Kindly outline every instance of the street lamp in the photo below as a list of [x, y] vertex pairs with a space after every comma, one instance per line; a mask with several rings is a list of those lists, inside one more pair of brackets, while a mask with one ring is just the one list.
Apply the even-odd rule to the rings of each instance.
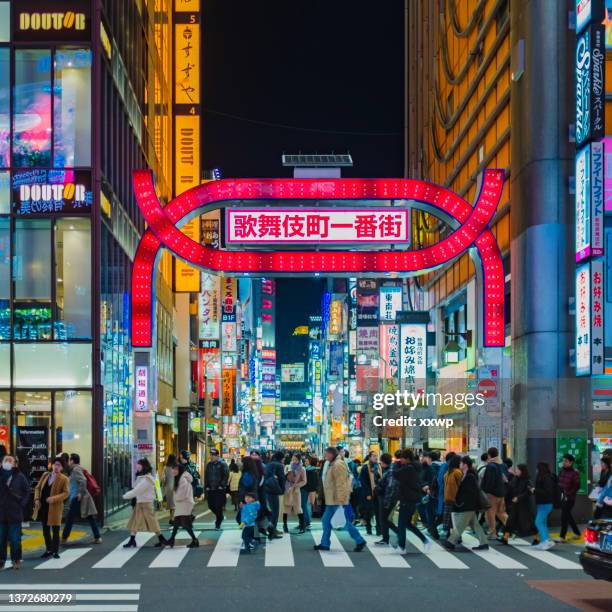
[[[445, 346], [443, 350], [444, 360], [446, 365], [455, 364], [459, 362], [459, 358], [462, 347], [456, 340], [450, 340]], [[472, 342], [472, 331], [469, 330], [465, 332], [451, 333], [445, 332], [445, 337], [456, 338], [460, 338], [465, 341], [467, 346], [471, 346]]]

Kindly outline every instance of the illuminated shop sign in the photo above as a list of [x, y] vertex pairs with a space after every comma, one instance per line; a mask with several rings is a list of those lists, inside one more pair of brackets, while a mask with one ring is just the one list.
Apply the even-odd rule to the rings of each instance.
[[591, 169], [590, 148], [588, 145], [577, 152], [575, 159], [575, 176], [576, 186], [575, 209], [576, 261], [580, 261], [590, 256], [591, 192]]
[[604, 135], [605, 116], [604, 112], [605, 104], [605, 30], [602, 24], [592, 24], [577, 37], [576, 48], [576, 133], [575, 137], [576, 145], [580, 146], [590, 140], [601, 139]]
[[267, 209], [226, 209], [226, 243], [292, 243], [296, 244], [341, 243], [371, 243], [376, 242], [389, 243], [404, 242], [409, 239], [409, 217], [408, 210], [380, 209], [360, 209], [356, 210], [342, 209]]
[[592, 21], [599, 23], [601, 23], [605, 16], [605, 0], [576, 0], [576, 32], [579, 32]]
[[304, 372], [305, 368], [303, 363], [293, 363], [291, 364], [281, 364], [281, 382], [286, 383], [304, 383]]
[[416, 391], [416, 383], [424, 384], [426, 376], [426, 324], [400, 324], [400, 360], [399, 364], [400, 372], [400, 378], [406, 382], [406, 388], [411, 391]]
[[380, 320], [394, 320], [398, 311], [402, 310], [402, 288], [399, 286], [384, 286], [380, 288], [380, 296], [379, 300], [380, 308]]
[[148, 404], [148, 366], [136, 366], [135, 377], [135, 411], [139, 413], [148, 412], [149, 409]]
[[36, 214], [90, 212], [93, 200], [93, 194], [91, 188], [91, 174], [87, 171], [63, 170], [23, 170], [14, 172], [12, 179], [13, 203], [15, 214], [24, 216]]
[[36, 0], [21, 0], [13, 4], [13, 37], [15, 41], [23, 42], [28, 41], [42, 41], [46, 42], [59, 41], [88, 41], [91, 37], [91, 23], [89, 9], [89, 3], [83, 2], [67, 1], [59, 2], [51, 0], [43, 2]]
[[330, 304], [329, 315], [329, 335], [339, 335], [342, 331], [342, 302], [339, 300], [332, 300]]
[[576, 267], [576, 335], [575, 339], [576, 355], [576, 372], [577, 376], [586, 375], [598, 375], [604, 373], [604, 290], [603, 259], [599, 258]]
[[[380, 376], [385, 380], [390, 380], [397, 379], [397, 375], [399, 363], [399, 324], [382, 324], [380, 327], [380, 354], [382, 358], [380, 365]], [[374, 328], [365, 328], [369, 330]]]
[[199, 339], [219, 339], [220, 304], [220, 278], [211, 274], [201, 273], [201, 290], [198, 300], [199, 332]]

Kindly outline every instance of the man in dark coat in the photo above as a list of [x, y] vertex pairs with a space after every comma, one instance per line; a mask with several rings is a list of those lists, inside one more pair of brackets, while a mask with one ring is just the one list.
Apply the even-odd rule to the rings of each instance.
[[2, 468], [0, 472], [0, 570], [5, 566], [7, 558], [7, 543], [10, 539], [11, 553], [11, 560], [15, 569], [20, 569], [22, 558], [21, 535], [21, 524], [24, 518], [24, 513], [32, 493], [30, 485], [24, 474], [17, 468], [15, 460], [12, 456], [6, 455], [2, 460]]
[[205, 469], [205, 486], [209, 509], [215, 514], [215, 529], [220, 529], [224, 517], [223, 512], [226, 501], [226, 492], [229, 475], [229, 469], [227, 465], [219, 456], [219, 451], [215, 448], [210, 449], [211, 460], [207, 465]]
[[279, 497], [284, 493], [285, 487], [285, 475], [284, 468], [282, 463], [284, 456], [282, 452], [278, 451], [272, 455], [272, 458], [265, 468], [264, 477], [264, 485], [267, 501], [271, 514], [269, 519], [273, 532], [273, 537], [282, 537], [282, 535], [277, 529], [280, 508]]
[[572, 514], [572, 510], [576, 500], [577, 493], [580, 487], [580, 476], [578, 471], [574, 467], [575, 458], [570, 454], [564, 454], [562, 468], [559, 473], [558, 479], [558, 483], [563, 495], [561, 506], [561, 525], [560, 536], [558, 542], [564, 542], [569, 526], [573, 529], [574, 535], [570, 536], [569, 540], [576, 540], [580, 538], [580, 531]]

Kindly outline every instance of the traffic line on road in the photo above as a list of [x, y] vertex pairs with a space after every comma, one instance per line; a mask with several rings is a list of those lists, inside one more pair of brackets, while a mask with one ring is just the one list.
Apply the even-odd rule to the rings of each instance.
[[518, 550], [556, 569], [563, 570], [577, 570], [582, 571], [583, 567], [579, 564], [547, 551], [534, 550], [534, 547], [530, 545], [530, 543], [523, 539], [519, 538], [515, 538], [510, 540], [509, 539], [509, 544]]
[[17, 592], [32, 591], [61, 591], [65, 592], [80, 591], [116, 591], [120, 590], [131, 591], [136, 591], [140, 590], [141, 585], [132, 583], [124, 584], [119, 583], [111, 584], [85, 584], [81, 583], [63, 584], [58, 583], [50, 584], [44, 584], [40, 583], [28, 584], [12, 583], [14, 584], [0, 584], [0, 591], [13, 591]]
[[[527, 570], [528, 568], [516, 560], [500, 552], [496, 549], [490, 546], [488, 550], [470, 550], [474, 553], [498, 569], [520, 569]], [[478, 546], [479, 542], [477, 538], [465, 532], [461, 536], [465, 545], [468, 547]]]
[[91, 550], [91, 546], [86, 548], [70, 548], [63, 551], [59, 559], [50, 558], [35, 567], [36, 570], [54, 570], [63, 569], [84, 555]]
[[332, 531], [330, 535], [330, 551], [320, 550], [319, 552], [323, 563], [325, 567], [353, 567], [353, 564], [349, 556], [344, 549], [335, 533]]
[[266, 543], [265, 552], [265, 567], [294, 567], [295, 563], [294, 558], [291, 541], [289, 534], [285, 534], [282, 538], [270, 540]]
[[380, 539], [376, 536], [364, 535], [368, 548], [378, 563], [382, 568], [410, 568], [409, 564], [406, 560], [396, 549], [389, 545], [383, 546], [374, 544]]
[[241, 531], [230, 530], [232, 531], [223, 531], [220, 536], [206, 567], [233, 567], [237, 566], [240, 554], [240, 550], [242, 542]]
[[424, 551], [424, 547], [422, 542], [416, 535], [409, 531], [406, 532], [407, 540], [428, 558], [438, 567], [441, 569], [470, 569], [467, 565], [444, 549], [442, 546], [432, 541], [432, 552], [425, 554]]
[[[185, 545], [181, 545], [170, 548], [164, 548], [149, 565], [149, 568], [178, 568], [181, 563], [188, 553], [190, 549]], [[201, 532], [195, 532], [196, 539], [198, 538]]]
[[121, 568], [128, 562], [151, 538], [153, 534], [151, 533], [139, 533], [135, 536], [137, 546], [130, 548], [124, 548], [124, 544], [128, 542], [130, 538], [127, 538], [121, 542], [118, 546], [99, 561], [93, 565], [93, 569], [107, 569], [112, 568], [114, 569]]
[[36, 604], [32, 605], [28, 605], [18, 604], [18, 606], [12, 605], [0, 605], [0, 612], [16, 612], [17, 609], [20, 612], [138, 612], [138, 605], [124, 604], [111, 604], [107, 605], [95, 604], [59, 605], [55, 604], [45, 605]]

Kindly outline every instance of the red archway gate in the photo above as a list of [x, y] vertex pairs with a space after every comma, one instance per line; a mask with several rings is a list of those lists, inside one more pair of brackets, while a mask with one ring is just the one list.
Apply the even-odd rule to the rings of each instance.
[[[135, 348], [152, 346], [152, 313], [155, 264], [161, 248], [166, 247], [176, 256], [193, 265], [212, 272], [261, 275], [318, 273], [363, 275], [390, 272], [413, 275], [427, 272], [453, 259], [472, 247], [477, 250], [482, 288], [483, 346], [504, 346], [504, 272], [499, 248], [489, 226], [501, 198], [504, 174], [502, 170], [484, 170], [481, 177], [479, 194], [474, 206], [452, 191], [428, 182], [410, 179], [242, 179], [214, 181], [194, 187], [162, 207], [156, 194], [151, 171], [136, 171], [133, 176], [136, 198], [148, 226], [140, 241], [134, 260], [132, 282], [132, 344]], [[179, 227], [194, 216], [222, 206], [228, 201], [239, 201], [344, 200], [411, 200], [424, 209], [450, 222], [455, 229], [442, 241], [422, 249], [361, 251], [272, 251], [211, 249], [194, 241], [180, 231]]]

